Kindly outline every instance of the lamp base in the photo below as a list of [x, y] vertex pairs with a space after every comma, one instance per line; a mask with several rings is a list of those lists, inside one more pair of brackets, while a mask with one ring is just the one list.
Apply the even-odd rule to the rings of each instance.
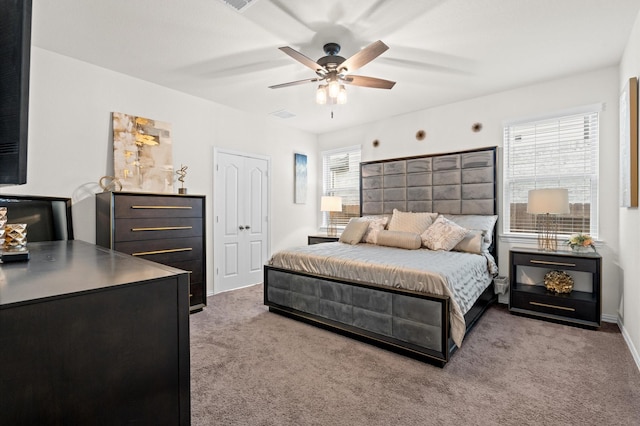
[[327, 228], [327, 235], [330, 237], [336, 237], [337, 235], [337, 229], [334, 218], [334, 212], [330, 210], [329, 215], [329, 220]]
[[542, 220], [538, 224], [538, 246], [539, 250], [544, 251], [557, 251], [557, 231], [558, 225], [555, 217], [548, 214], [542, 215]]

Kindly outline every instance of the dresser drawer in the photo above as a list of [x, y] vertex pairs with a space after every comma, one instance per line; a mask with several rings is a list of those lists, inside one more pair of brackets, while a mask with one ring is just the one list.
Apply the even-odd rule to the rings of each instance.
[[119, 197], [116, 194], [115, 199], [114, 214], [116, 219], [125, 218], [146, 218], [169, 217], [202, 217], [203, 212], [202, 199], [198, 198], [191, 198], [176, 196], [172, 197], [160, 196], [129, 196]]
[[189, 272], [190, 283], [199, 283], [203, 282], [203, 271], [202, 260], [198, 259], [196, 260], [184, 260], [180, 261], [174, 260], [169, 260], [163, 263], [169, 266], [183, 270]]
[[513, 258], [512, 261], [513, 265], [541, 267], [545, 268], [570, 271], [571, 270], [583, 271], [593, 273], [597, 272], [597, 260], [595, 259], [571, 257], [569, 256], [541, 256], [536, 254], [524, 253], [512, 253]]
[[203, 221], [199, 218], [160, 218], [136, 219], [128, 218], [117, 221], [115, 232], [115, 242], [180, 238], [197, 237], [202, 235], [202, 231]]
[[114, 246], [115, 250], [143, 258], [160, 263], [167, 264], [167, 262], [202, 259], [202, 238], [198, 237], [192, 238], [169, 239], [141, 241], [121, 242], [116, 242]]
[[600, 322], [598, 316], [599, 312], [596, 308], [596, 299], [590, 293], [577, 292], [573, 292], [571, 296], [565, 294], [541, 293], [541, 290], [536, 292], [514, 290], [511, 296], [511, 309], [520, 309], [547, 315], [560, 316], [568, 320], [572, 319], [593, 322]]

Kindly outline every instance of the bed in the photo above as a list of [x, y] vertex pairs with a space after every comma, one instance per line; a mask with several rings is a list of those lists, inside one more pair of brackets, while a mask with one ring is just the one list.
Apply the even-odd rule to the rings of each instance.
[[[345, 242], [326, 243], [284, 250], [274, 254], [264, 269], [264, 302], [270, 311], [303, 321], [405, 354], [443, 367], [490, 304], [496, 300], [493, 288], [493, 277], [497, 274], [495, 229], [496, 217], [496, 147], [476, 150], [361, 163], [361, 218], [356, 221], [370, 224], [365, 236], [372, 230], [371, 223], [385, 217], [398, 228], [397, 217], [413, 226], [415, 218], [431, 218], [428, 229], [435, 229], [436, 222], [463, 228], [467, 239], [474, 232], [483, 249], [467, 250], [460, 241], [454, 249], [432, 250], [421, 247], [428, 242], [439, 244], [439, 240], [430, 241], [426, 230], [418, 249], [407, 232], [381, 230], [376, 242], [358, 236], [349, 245]], [[357, 226], [350, 223], [343, 233], [341, 240]]]

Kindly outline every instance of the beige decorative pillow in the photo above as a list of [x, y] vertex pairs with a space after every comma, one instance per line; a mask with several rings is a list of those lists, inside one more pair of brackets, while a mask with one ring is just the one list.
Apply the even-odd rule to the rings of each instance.
[[347, 225], [344, 230], [340, 236], [339, 241], [345, 243], [354, 245], [359, 243], [362, 239], [369, 226], [367, 222], [352, 219]]
[[448, 251], [455, 247], [465, 236], [467, 234], [468, 230], [447, 219], [440, 215], [429, 228], [421, 234], [422, 243], [426, 247], [432, 250], [441, 250]]
[[393, 214], [389, 223], [388, 230], [392, 231], [411, 232], [420, 234], [426, 230], [431, 225], [438, 215], [437, 213], [419, 212], [404, 212], [394, 209]]
[[382, 230], [378, 232], [377, 239], [377, 245], [401, 248], [406, 249], [416, 249], [420, 248], [422, 242], [419, 234], [409, 232], [397, 231]]
[[484, 235], [484, 231], [478, 230], [469, 230], [463, 238], [452, 250], [477, 254], [482, 254], [482, 246]]
[[364, 236], [362, 241], [367, 243], [376, 244], [377, 238], [378, 233], [382, 230], [384, 230], [389, 220], [389, 218], [385, 216], [378, 217], [364, 217], [359, 219], [360, 221], [364, 221], [368, 222], [368, 228]]

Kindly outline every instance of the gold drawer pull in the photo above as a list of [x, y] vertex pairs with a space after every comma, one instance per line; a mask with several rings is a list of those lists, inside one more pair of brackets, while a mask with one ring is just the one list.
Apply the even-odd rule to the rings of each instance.
[[131, 228], [132, 233], [133, 232], [146, 231], [154, 231], [175, 230], [179, 230], [192, 229], [192, 226], [173, 226], [171, 227], [155, 227], [135, 228]]
[[132, 204], [131, 209], [192, 209], [192, 207], [190, 206], [179, 206], [157, 205], [133, 205]]
[[563, 266], [574, 267], [577, 265], [574, 263], [552, 262], [552, 261], [532, 260], [530, 260], [530, 263], [539, 264], [550, 265], [559, 266]]
[[133, 256], [140, 256], [149, 255], [160, 254], [177, 252], [190, 251], [194, 249], [190, 248], [183, 248], [169, 249], [152, 251], [144, 252], [140, 252], [132, 253]]
[[543, 307], [547, 307], [551, 308], [564, 310], [569, 311], [575, 311], [575, 308], [559, 306], [548, 304], [541, 303], [537, 302], [529, 302], [530, 304]]

